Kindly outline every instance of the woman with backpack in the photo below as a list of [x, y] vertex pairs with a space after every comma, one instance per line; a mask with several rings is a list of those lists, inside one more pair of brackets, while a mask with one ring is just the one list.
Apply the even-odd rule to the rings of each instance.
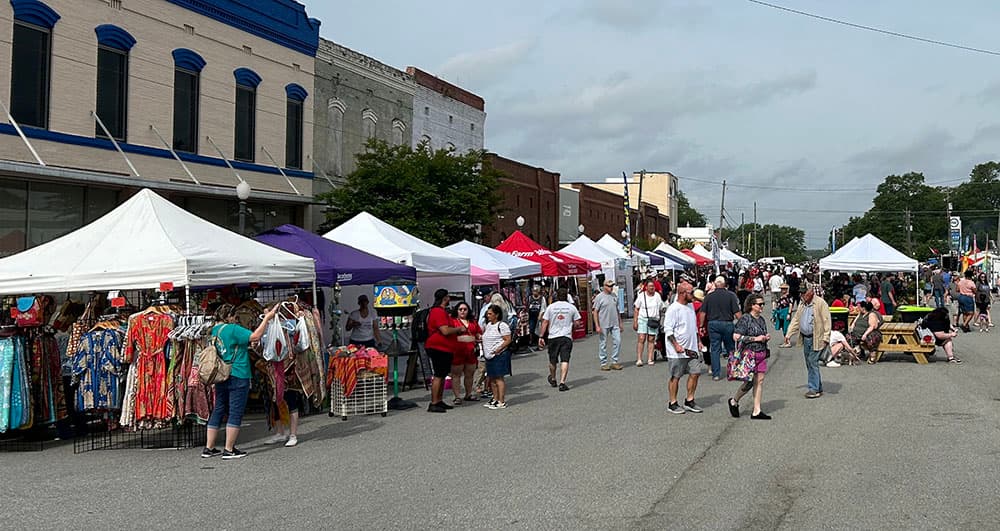
[[[201, 454], [201, 458], [209, 458], [221, 455], [223, 460], [238, 459], [246, 456], [247, 452], [237, 449], [235, 445], [240, 429], [250, 387], [251, 371], [248, 350], [251, 343], [258, 342], [263, 336], [269, 322], [275, 315], [281, 305], [276, 305], [264, 315], [262, 321], [253, 332], [236, 323], [237, 310], [232, 304], [224, 304], [216, 312], [216, 318], [224, 323], [213, 327], [211, 334], [212, 341], [216, 343], [219, 355], [224, 362], [231, 365], [229, 379], [215, 384], [215, 405], [207, 424], [206, 445]], [[222, 452], [214, 447], [222, 421], [226, 416], [225, 445]]]

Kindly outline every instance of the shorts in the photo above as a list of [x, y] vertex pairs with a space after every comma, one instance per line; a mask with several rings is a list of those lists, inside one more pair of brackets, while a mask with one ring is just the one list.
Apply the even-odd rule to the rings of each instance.
[[932, 289], [932, 285], [928, 283], [929, 284], [925, 284], [923, 290], [924, 294], [928, 294], [932, 293], [933, 287]]
[[286, 390], [283, 395], [283, 397], [288, 407], [290, 413], [297, 411], [301, 413], [304, 404], [303, 395], [299, 391], [293, 390]]
[[475, 353], [475, 350], [462, 349], [462, 351], [454, 353], [452, 357], [452, 366], [477, 365], [478, 359]]
[[571, 354], [573, 343], [572, 339], [567, 337], [558, 337], [551, 339], [548, 343], [548, 351], [550, 364], [554, 365], [560, 362], [567, 363], [570, 361]]
[[761, 351], [759, 352], [754, 352], [755, 358], [756, 363], [754, 373], [766, 373], [768, 369], [767, 360], [767, 351]]
[[450, 374], [453, 354], [452, 353], [429, 348], [425, 348], [427, 354], [431, 361], [433, 377], [444, 378]]
[[[637, 333], [641, 335], [645, 335], [654, 336], [660, 332], [660, 328], [649, 329], [648, 325], [648, 321], [647, 317], [639, 315], [638, 319], [637, 328]], [[662, 327], [662, 320], [661, 325]]]
[[511, 359], [511, 351], [508, 349], [490, 359], [486, 360], [485, 365], [485, 369], [487, 377], [494, 378], [500, 378], [512, 374]]
[[966, 295], [958, 295], [958, 305], [960, 313], [971, 313], [975, 310], [975, 306], [973, 297]]
[[668, 371], [671, 379], [678, 379], [685, 374], [697, 376], [705, 372], [705, 368], [704, 364], [700, 358], [671, 358], [668, 358]]

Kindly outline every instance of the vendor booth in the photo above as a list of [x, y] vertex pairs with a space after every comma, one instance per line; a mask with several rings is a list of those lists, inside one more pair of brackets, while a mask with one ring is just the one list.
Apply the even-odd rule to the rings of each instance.
[[695, 266], [695, 260], [678, 249], [665, 242], [661, 242], [654, 250], [659, 252], [662, 254], [678, 259], [681, 263], [692, 266]]
[[[853, 240], [836, 252], [820, 260], [819, 265], [820, 272], [827, 271], [838, 271], [849, 272], [853, 271], [872, 272], [908, 272], [917, 274], [919, 270], [919, 262], [900, 252], [870, 233], [856, 240]], [[915, 299], [919, 300], [919, 288]]]
[[465, 240], [446, 246], [445, 249], [459, 255], [468, 257], [472, 265], [479, 268], [497, 273], [501, 280], [507, 280], [528, 277], [542, 276], [542, 269], [540, 264], [500, 251]]
[[[559, 252], [565, 254], [600, 264], [601, 271], [605, 276], [605, 278], [617, 278], [616, 272], [616, 268], [621, 269], [622, 274], [626, 274], [626, 268], [631, 269], [631, 261], [626, 259], [619, 258], [616, 254], [603, 248], [585, 235], [580, 235], [578, 239], [563, 247]], [[619, 259], [623, 262], [619, 265], [616, 265]]]
[[518, 230], [513, 233], [496, 248], [500, 251], [541, 264], [542, 275], [552, 277], [586, 275], [592, 270], [601, 268], [601, 264], [580, 258], [573, 257], [547, 249]]
[[[22, 384], [10, 390], [12, 401], [35, 412], [26, 419], [11, 409], [0, 421], [0, 433], [72, 421], [76, 429], [75, 452], [106, 448], [192, 447], [204, 442], [204, 430], [194, 423], [207, 421], [214, 399], [210, 386], [198, 377], [196, 356], [206, 345], [215, 320], [207, 309], [212, 301], [232, 303], [240, 324], [251, 327], [265, 309], [258, 301], [243, 297], [239, 289], [257, 290], [261, 286], [287, 286], [298, 295], [315, 297], [315, 260], [270, 247], [200, 219], [145, 188], [108, 214], [69, 234], [0, 261], [0, 294], [21, 294], [1, 319], [4, 330], [0, 351], [15, 355], [0, 357], [0, 373], [11, 374]], [[281, 374], [293, 379], [312, 405], [323, 402], [322, 330], [311, 307], [290, 302], [278, 318], [302, 327], [294, 372], [274, 371], [269, 359], [253, 374]], [[59, 372], [63, 357], [79, 387]], [[57, 308], [53, 295], [66, 295]], [[261, 391], [262, 400], [275, 396]], [[23, 380], [30, 371], [30, 384]], [[63, 344], [56, 339], [65, 333]]]

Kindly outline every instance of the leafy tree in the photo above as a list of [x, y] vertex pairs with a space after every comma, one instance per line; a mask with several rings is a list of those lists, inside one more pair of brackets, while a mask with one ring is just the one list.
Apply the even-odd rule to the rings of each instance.
[[[930, 253], [929, 248], [947, 248], [947, 230], [945, 189], [925, 184], [923, 173], [912, 172], [902, 175], [889, 175], [877, 189], [877, 194], [873, 201], [873, 207], [860, 217], [852, 217], [844, 228], [842, 236], [844, 242], [871, 233], [896, 249], [913, 256], [924, 257]], [[910, 248], [907, 247], [907, 210], [912, 229], [910, 236]]]
[[459, 155], [450, 150], [431, 150], [425, 143], [414, 149], [407, 145], [391, 146], [383, 141], [373, 139], [368, 142], [366, 151], [357, 155], [357, 169], [347, 176], [345, 185], [318, 197], [328, 204], [327, 218], [320, 230], [329, 230], [365, 210], [406, 232], [436, 245], [446, 245], [462, 239], [476, 240], [480, 227], [488, 226], [495, 219], [500, 207], [499, 180], [502, 174], [488, 163], [484, 151], [472, 151]]
[[997, 241], [997, 212], [1000, 208], [1000, 163], [991, 161], [979, 164], [971, 171], [969, 180], [949, 190], [948, 197], [953, 205], [953, 214], [962, 217], [963, 227], [963, 239], [965, 234], [977, 234], [979, 247], [983, 248], [985, 244], [982, 239], [984, 233], [988, 235], [988, 239]]
[[677, 227], [703, 227], [707, 225], [707, 220], [705, 216], [691, 206], [688, 200], [682, 191], [678, 190], [678, 212]]
[[680, 250], [687, 250], [692, 249], [697, 242], [691, 239], [682, 238], [677, 241], [675, 247]]
[[[761, 225], [752, 223], [747, 223], [732, 229], [723, 229], [722, 234], [723, 241], [729, 241], [730, 249], [749, 259], [754, 259], [766, 256], [782, 256], [790, 263], [800, 262], [806, 260], [805, 234], [803, 230], [793, 227], [774, 224]], [[757, 239], [756, 246], [757, 256], [753, 256], [754, 244], [753, 237]], [[740, 241], [743, 237], [747, 241]]]

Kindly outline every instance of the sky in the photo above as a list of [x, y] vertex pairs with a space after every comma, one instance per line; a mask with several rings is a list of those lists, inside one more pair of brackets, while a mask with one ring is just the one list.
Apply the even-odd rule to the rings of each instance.
[[[1000, 133], [1000, 57], [892, 37], [795, 15], [742, 0], [507, 0], [500, 2], [381, 0], [306, 0], [308, 14], [323, 21], [320, 35], [401, 69], [414, 65], [486, 98], [486, 148], [503, 156], [560, 173], [566, 181], [601, 180], [640, 170], [673, 172], [693, 206], [718, 225], [723, 180], [727, 180], [726, 224], [751, 222], [756, 201], [758, 222], [794, 226], [805, 230], [807, 248], [825, 248], [830, 230], [871, 208], [876, 188], [887, 175], [921, 171], [929, 184], [955, 185], [965, 179], [975, 164], [995, 159]], [[850, 22], [1000, 52], [995, 26], [1000, 5], [986, 0], [943, 2], [933, 0], [771, 0], [776, 4]]]

